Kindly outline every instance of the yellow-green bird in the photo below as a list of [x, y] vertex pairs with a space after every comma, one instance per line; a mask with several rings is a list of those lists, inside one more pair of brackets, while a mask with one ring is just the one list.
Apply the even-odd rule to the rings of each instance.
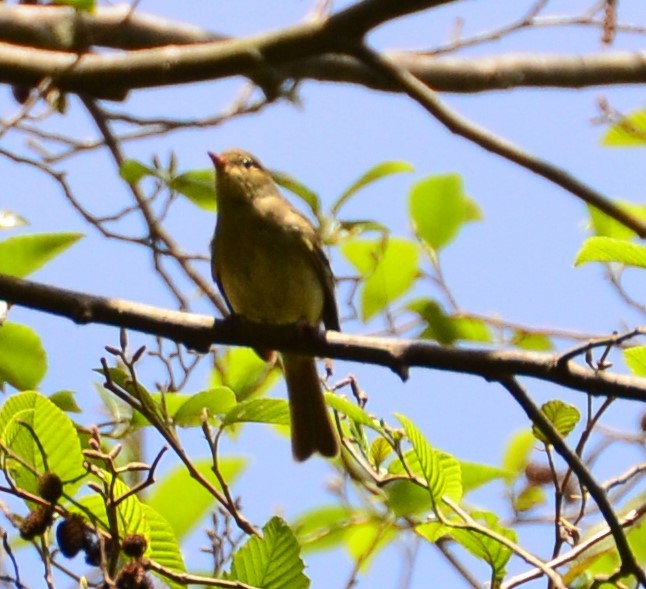
[[[216, 168], [217, 221], [212, 246], [212, 275], [232, 312], [251, 321], [278, 325], [303, 324], [318, 327], [322, 321], [327, 329], [340, 330], [331, 268], [322, 248], [319, 237], [311, 223], [284, 198], [269, 173], [255, 157], [240, 149], [233, 149], [220, 154], [208, 153]], [[283, 363], [288, 392], [291, 420], [293, 456], [297, 461], [304, 461], [316, 452], [327, 457], [337, 456], [339, 449], [338, 439], [327, 410], [314, 358], [294, 353], [284, 353]]]

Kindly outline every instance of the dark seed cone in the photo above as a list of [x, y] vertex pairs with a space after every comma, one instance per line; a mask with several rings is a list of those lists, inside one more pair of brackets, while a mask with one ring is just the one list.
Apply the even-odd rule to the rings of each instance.
[[122, 547], [123, 552], [128, 556], [134, 558], [141, 558], [145, 552], [147, 547], [147, 542], [144, 536], [137, 534], [128, 534], [123, 538]]
[[123, 567], [119, 572], [115, 580], [115, 586], [119, 589], [152, 589], [153, 585], [148, 575], [139, 561], [136, 561]]
[[19, 530], [21, 537], [25, 540], [31, 540], [38, 536], [43, 534], [52, 523], [53, 507], [41, 505], [26, 516], [20, 525]]
[[88, 533], [84, 518], [78, 514], [71, 514], [58, 525], [56, 532], [57, 543], [62, 554], [68, 558], [73, 558], [79, 553], [85, 544]]
[[56, 503], [62, 495], [63, 487], [61, 480], [54, 472], [46, 472], [40, 476], [38, 480], [38, 492], [41, 497], [51, 503]]

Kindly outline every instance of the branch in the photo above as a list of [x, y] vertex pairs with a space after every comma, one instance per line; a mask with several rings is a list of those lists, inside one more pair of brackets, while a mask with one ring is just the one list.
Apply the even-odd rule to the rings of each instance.
[[210, 316], [179, 312], [134, 302], [85, 294], [0, 274], [0, 300], [67, 318], [79, 324], [93, 323], [116, 326], [166, 338], [204, 352], [214, 343], [298, 352], [320, 357], [336, 358], [389, 367], [405, 381], [410, 367], [421, 367], [474, 375], [496, 382], [511, 375], [528, 376], [594, 395], [646, 401], [646, 379], [586, 368], [571, 361], [563, 362], [560, 355], [512, 350], [502, 351], [445, 348], [427, 341], [403, 340], [341, 334], [336, 332], [313, 333], [290, 326], [273, 326], [242, 321], [236, 318], [217, 320]]
[[[399, 68], [387, 58], [377, 53], [366, 46], [360, 46], [355, 49], [357, 55], [378, 72], [389, 78], [395, 83], [399, 84], [401, 89], [452, 132], [465, 138], [485, 149], [525, 168], [568, 191], [584, 202], [598, 209], [632, 230], [642, 238], [646, 238], [646, 221], [610, 200], [590, 186], [577, 179], [565, 170], [524, 150], [510, 141], [496, 135], [463, 117], [446, 105], [433, 90], [406, 70]], [[646, 66], [646, 52], [644, 62]]]
[[[377, 74], [359, 60], [346, 54], [348, 46], [359, 43], [368, 30], [396, 17], [445, 4], [448, 0], [412, 0], [393, 2], [382, 0], [365, 0], [322, 21], [309, 22], [274, 32], [241, 39], [228, 38], [199, 28], [135, 12], [128, 16], [123, 7], [99, 8], [93, 15], [79, 14], [66, 7], [13, 6], [0, 3], [0, 42], [0, 78], [0, 82], [35, 86], [50, 75], [62, 90], [103, 98], [122, 99], [129, 90], [212, 80], [238, 75], [253, 77], [271, 74], [275, 81], [308, 79], [352, 83], [383, 91], [402, 92], [401, 87], [387, 76]], [[395, 66], [407, 71], [438, 91], [473, 92], [520, 87], [561, 87], [576, 88], [595, 85], [640, 84], [646, 82], [646, 52], [618, 52], [570, 56], [537, 54], [497, 56], [479, 58], [438, 57], [432, 53], [394, 52], [386, 54]], [[119, 53], [76, 53], [84, 48], [94, 46], [138, 50]]]

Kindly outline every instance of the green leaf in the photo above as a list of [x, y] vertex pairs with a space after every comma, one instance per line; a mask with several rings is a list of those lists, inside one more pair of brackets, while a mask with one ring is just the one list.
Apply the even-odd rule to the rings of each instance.
[[[178, 540], [170, 524], [163, 516], [150, 506], [142, 503], [141, 506], [143, 516], [147, 522], [150, 535], [148, 541], [149, 547], [146, 553], [146, 557], [163, 566], [173, 571], [181, 573], [186, 571]], [[182, 585], [176, 584], [164, 577], [159, 577], [164, 583], [174, 587], [185, 587]]]
[[49, 399], [60, 409], [69, 413], [81, 413], [82, 411], [78, 404], [76, 402], [73, 391], [63, 390], [49, 395]]
[[56, 233], [48, 234], [24, 235], [6, 239], [0, 243], [0, 273], [22, 278], [39, 269], [46, 263], [67, 249], [83, 236], [79, 233]]
[[[631, 239], [636, 236], [634, 231], [595, 207], [588, 205], [588, 211], [590, 216], [591, 226], [593, 231], [596, 236], [604, 236], [624, 240]], [[637, 205], [621, 201], [615, 201], [615, 204], [639, 219], [646, 220], [646, 205]]]
[[25, 390], [35, 388], [41, 381], [47, 372], [47, 356], [39, 335], [31, 328], [23, 325], [10, 322], [5, 322], [0, 325], [0, 382], [5, 382], [18, 390]]
[[375, 438], [370, 447], [370, 455], [371, 461], [374, 466], [378, 470], [388, 457], [391, 456], [394, 450], [389, 442], [382, 437]]
[[436, 542], [450, 533], [450, 528], [438, 522], [430, 522], [416, 525], [414, 531], [429, 542], [433, 544], [438, 543]]
[[320, 199], [318, 195], [303, 184], [290, 175], [282, 172], [275, 171], [271, 171], [271, 175], [274, 181], [280, 186], [291, 192], [298, 197], [306, 204], [317, 217], [320, 210]]
[[263, 538], [253, 537], [248, 540], [246, 544], [233, 555], [230, 579], [240, 581], [261, 589], [306, 589], [310, 587], [310, 582], [303, 572], [304, 565], [300, 555], [300, 547], [292, 531], [284, 521], [277, 517], [273, 517], [263, 528]]
[[0, 229], [12, 229], [14, 228], [28, 225], [27, 220], [23, 217], [17, 214], [7, 210], [0, 210]]
[[368, 517], [362, 510], [351, 510], [345, 506], [333, 505], [314, 509], [300, 516], [293, 524], [293, 529], [304, 552], [315, 551], [333, 548], [339, 545], [343, 542], [346, 532], [354, 526], [365, 522]]
[[639, 346], [623, 350], [624, 358], [627, 365], [631, 372], [637, 376], [646, 377], [646, 346]]
[[522, 490], [513, 500], [514, 509], [521, 512], [528, 511], [546, 503], [546, 498], [544, 490], [540, 486], [531, 485]]
[[136, 183], [146, 176], [156, 176], [157, 172], [152, 168], [146, 166], [140, 162], [132, 159], [128, 159], [123, 161], [120, 167], [119, 172], [120, 177], [127, 182], [132, 184]]
[[602, 139], [602, 144], [607, 146], [618, 147], [637, 147], [646, 145], [646, 110], [640, 110], [632, 113], [610, 127]]
[[[552, 424], [562, 437], [566, 437], [576, 426], [580, 419], [580, 414], [577, 408], [562, 401], [558, 400], [552, 400], [542, 405], [541, 410], [545, 416]], [[537, 426], [533, 424], [532, 431], [537, 439], [544, 443], [550, 443]]]
[[364, 321], [368, 321], [409, 290], [419, 274], [419, 252], [415, 243], [404, 239], [392, 237], [384, 241], [355, 240], [342, 246], [342, 252], [360, 273], [364, 279], [361, 297], [361, 316]]
[[193, 395], [178, 408], [173, 417], [175, 424], [183, 427], [200, 426], [203, 420], [203, 416], [210, 418], [225, 413], [236, 405], [236, 397], [229, 387], [218, 387], [207, 391], [203, 391]]
[[216, 358], [215, 366], [210, 378], [211, 387], [226, 386], [233, 390], [239, 402], [253, 396], [257, 396], [267, 391], [274, 384], [281, 374], [280, 370], [275, 364], [269, 363], [260, 358], [253, 349], [240, 347], [241, 348], [229, 348], [225, 354]]
[[386, 503], [389, 509], [395, 517], [408, 517], [422, 514], [428, 512], [432, 509], [433, 505], [431, 498], [427, 489], [412, 481], [407, 479], [397, 479], [389, 482], [382, 487], [386, 495]]
[[464, 223], [481, 219], [481, 213], [475, 203], [468, 198], [464, 192], [461, 176], [455, 174], [433, 176], [416, 183], [411, 190], [409, 197], [409, 210], [412, 221], [417, 233], [422, 240], [434, 250], [438, 250], [450, 243], [456, 236]]
[[646, 268], [646, 246], [641, 245], [614, 238], [606, 237], [591, 237], [584, 241], [583, 245], [577, 254], [574, 264], [577, 266], [590, 262], [603, 262], [608, 263], [612, 262], [621, 263], [628, 266]]
[[[57, 474], [64, 484], [64, 493], [72, 494], [80, 483], [74, 481], [87, 473], [83, 467], [84, 458], [81, 450], [79, 438], [72, 421], [53, 403], [46, 397], [36, 392], [30, 391], [9, 396], [0, 411], [0, 438], [4, 447], [11, 449], [12, 454], [19, 456], [23, 462], [30, 465], [40, 474], [48, 470]], [[35, 474], [7, 455], [6, 466], [17, 486], [37, 495], [37, 478]]]
[[349, 553], [352, 558], [359, 566], [359, 571], [366, 571], [380, 551], [387, 547], [389, 543], [398, 538], [398, 532], [395, 527], [391, 522], [374, 519], [370, 519], [362, 523], [357, 523], [345, 533], [345, 542]]
[[204, 210], [211, 211], [216, 211], [215, 171], [211, 168], [207, 169], [194, 170], [183, 173], [173, 178], [169, 183], [169, 188], [179, 193], [188, 198], [191, 202]]
[[348, 188], [344, 192], [332, 206], [331, 213], [334, 217], [346, 202], [361, 189], [374, 182], [387, 176], [403, 172], [411, 172], [415, 170], [411, 163], [400, 161], [390, 161], [378, 164], [371, 168], [365, 173]]
[[223, 425], [230, 425], [243, 422], [252, 422], [279, 425], [290, 425], [290, 418], [289, 409], [287, 401], [280, 399], [274, 399], [263, 398], [259, 399], [250, 399], [239, 403], [225, 415], [222, 421]]
[[363, 409], [356, 404], [341, 396], [330, 393], [325, 393], [327, 404], [335, 410], [350, 418], [353, 421], [357, 423], [371, 428], [380, 432], [383, 431], [378, 422], [373, 418]]
[[413, 447], [413, 451], [419, 462], [423, 478], [426, 482], [433, 501], [434, 507], [437, 508], [441, 500], [446, 496], [456, 503], [460, 503], [463, 493], [460, 466], [457, 460], [449, 454], [433, 449], [421, 432], [409, 419], [399, 413], [395, 415], [402, 425], [407, 436]]
[[443, 345], [452, 345], [458, 341], [474, 341], [484, 343], [492, 342], [492, 337], [489, 329], [485, 322], [479, 319], [447, 315], [437, 302], [431, 299], [417, 299], [409, 304], [407, 308], [417, 314], [426, 322], [426, 326], [418, 337], [425, 339], [432, 339]]
[[510, 473], [507, 482], [512, 483], [516, 478], [524, 473], [526, 467], [530, 460], [530, 456], [533, 451], [535, 443], [535, 438], [530, 429], [524, 429], [514, 434], [509, 441], [506, 448], [502, 463], [502, 467], [506, 472]]
[[[210, 493], [195, 480], [191, 476], [184, 465], [179, 465], [171, 470], [153, 487], [153, 491], [147, 502], [153, 508], [164, 516], [178, 538], [183, 539], [192, 531], [213, 508], [214, 498]], [[218, 470], [230, 487], [237, 480], [246, 466], [246, 462], [243, 458], [227, 456], [218, 458]], [[221, 492], [222, 489], [212, 470], [212, 460], [206, 459], [191, 460], [196, 469], [212, 484]], [[177, 501], [180, 496], [182, 501]]]
[[[506, 572], [505, 568], [512, 554], [511, 549], [492, 538], [476, 530], [452, 528], [451, 535], [454, 539], [476, 557], [485, 561], [491, 566], [494, 578], [498, 580], [502, 579]], [[491, 530], [513, 542], [517, 541], [516, 533], [511, 529], [504, 528], [498, 524], [498, 519], [496, 515], [486, 512], [476, 512], [471, 514], [472, 518], [478, 520]]]
[[511, 340], [511, 344], [521, 349], [536, 351], [548, 351], [553, 349], [554, 347], [552, 340], [546, 335], [523, 331], [521, 330], [515, 330]]
[[483, 464], [460, 461], [460, 465], [462, 485], [465, 493], [476, 489], [494, 480], [507, 478], [510, 472], [501, 468]]

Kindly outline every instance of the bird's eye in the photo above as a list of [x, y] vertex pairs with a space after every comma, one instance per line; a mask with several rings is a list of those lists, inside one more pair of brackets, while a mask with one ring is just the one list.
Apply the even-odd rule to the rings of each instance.
[[244, 158], [242, 161], [242, 165], [247, 169], [249, 169], [254, 166], [254, 162], [252, 159], [248, 158]]

